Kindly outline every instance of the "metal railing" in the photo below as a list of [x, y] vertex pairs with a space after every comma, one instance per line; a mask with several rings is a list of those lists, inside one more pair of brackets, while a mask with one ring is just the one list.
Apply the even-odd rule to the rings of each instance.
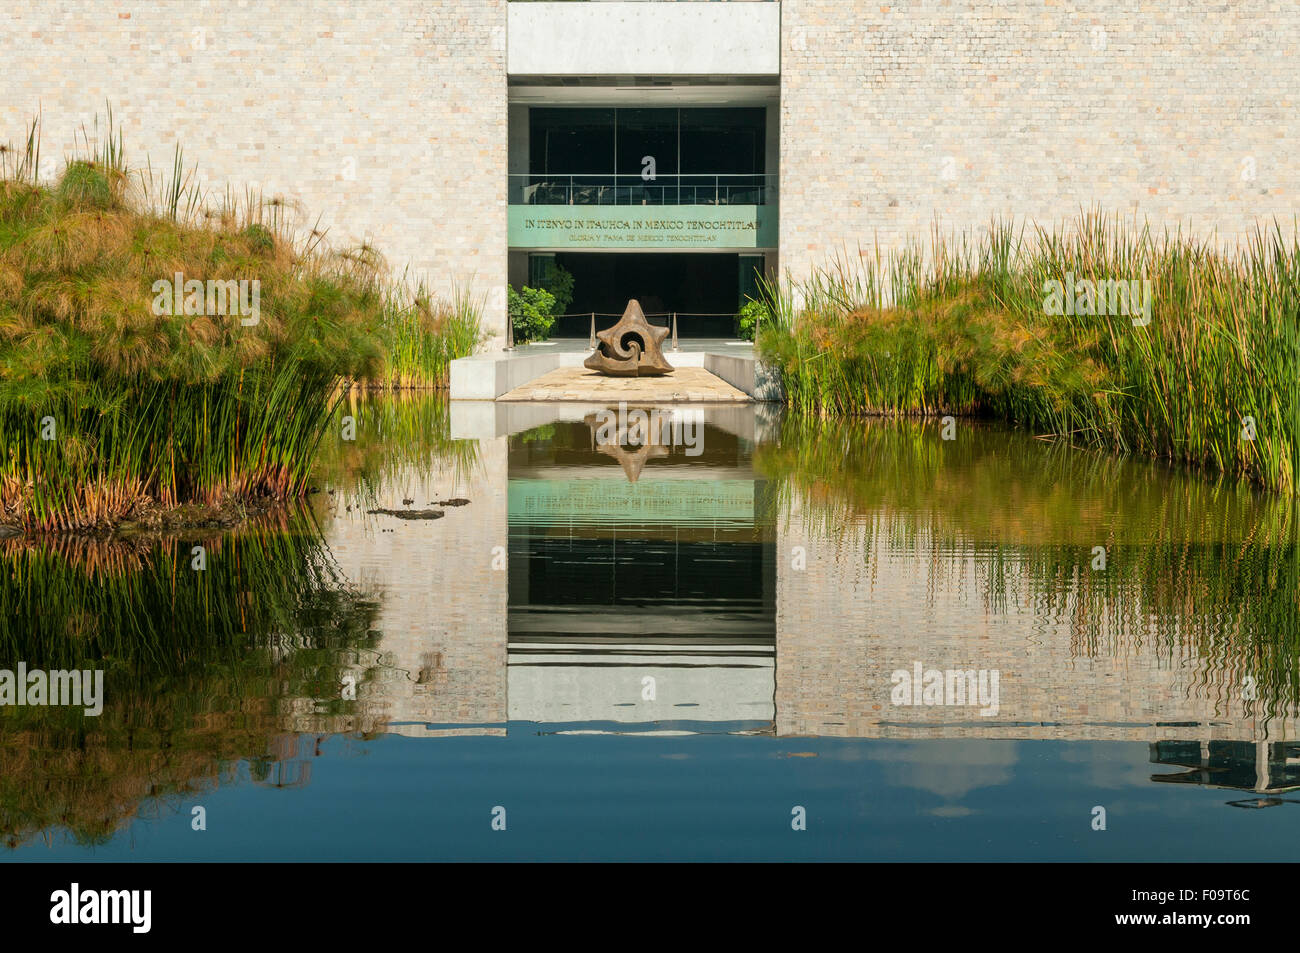
[[637, 174], [612, 175], [574, 174], [509, 174], [509, 205], [606, 205], [613, 206], [654, 205], [775, 205], [777, 197], [777, 174], [705, 174], [661, 175], [648, 180]]
[[[671, 329], [671, 344], [669, 350], [676, 353], [679, 349], [678, 336], [678, 319], [694, 317], [737, 317], [735, 312], [648, 312], [644, 313], [648, 323], [657, 326], [653, 318], [661, 317], [671, 319], [664, 325]], [[578, 312], [555, 315], [555, 318], [590, 317], [590, 328], [588, 346], [594, 349], [597, 345], [597, 318], [613, 318], [608, 327], [614, 327], [623, 315], [619, 312]], [[502, 350], [509, 351], [514, 350], [514, 342], [512, 322], [507, 314], [507, 341]]]

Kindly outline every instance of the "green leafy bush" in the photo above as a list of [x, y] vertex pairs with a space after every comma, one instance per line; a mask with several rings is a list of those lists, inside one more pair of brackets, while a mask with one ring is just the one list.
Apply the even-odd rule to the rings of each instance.
[[544, 289], [523, 286], [518, 292], [512, 287], [508, 289], [508, 310], [513, 329], [515, 343], [544, 340], [548, 338], [555, 320], [554, 316], [555, 296]]
[[737, 313], [736, 322], [736, 334], [740, 340], [754, 341], [759, 322], [766, 323], [769, 319], [768, 309], [762, 302], [750, 299], [746, 301]]

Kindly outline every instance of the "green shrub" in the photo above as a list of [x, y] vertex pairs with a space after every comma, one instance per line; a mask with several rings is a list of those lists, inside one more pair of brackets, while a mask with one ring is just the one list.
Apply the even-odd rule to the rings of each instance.
[[767, 307], [761, 301], [747, 300], [737, 313], [736, 320], [736, 334], [739, 339], [751, 341], [755, 340], [756, 332], [760, 322], [765, 323], [770, 319]]
[[266, 254], [274, 251], [274, 238], [272, 234], [264, 225], [253, 223], [244, 228], [243, 235], [251, 249], [258, 254]]
[[543, 289], [523, 286], [518, 292], [512, 287], [508, 289], [508, 307], [515, 343], [544, 340], [548, 338], [555, 320], [554, 316], [555, 296]]
[[[114, 177], [111, 171], [91, 161], [80, 160], [69, 163], [54, 189], [64, 208], [79, 208], [89, 210], [106, 210], [120, 205], [120, 176]], [[119, 181], [115, 189], [115, 177]]]

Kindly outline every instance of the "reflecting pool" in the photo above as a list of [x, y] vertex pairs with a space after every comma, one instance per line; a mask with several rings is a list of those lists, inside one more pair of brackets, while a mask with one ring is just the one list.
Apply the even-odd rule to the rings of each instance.
[[575, 405], [449, 405], [435, 397], [355, 397], [338, 411], [356, 418], [355, 440], [326, 438], [313, 495], [303, 504], [232, 530], [102, 541], [0, 540], [0, 669], [103, 671], [103, 713], [50, 705], [0, 706], [0, 857], [5, 860], [400, 859], [736, 859], [1039, 860], [1290, 859], [1300, 824], [1300, 744], [1295, 733], [1300, 684], [1300, 566], [1295, 501], [1157, 464], [1085, 452], [969, 421], [946, 441], [938, 421], [817, 421], [761, 406], [636, 408]]

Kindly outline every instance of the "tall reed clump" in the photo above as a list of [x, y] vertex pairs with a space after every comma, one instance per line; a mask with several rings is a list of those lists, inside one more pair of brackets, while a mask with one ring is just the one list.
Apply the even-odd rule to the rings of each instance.
[[[1295, 492], [1300, 452], [1300, 241], [1275, 226], [1228, 250], [1178, 234], [1160, 236], [1095, 213], [1082, 216], [1071, 229], [1025, 232], [997, 222], [980, 237], [951, 242], [935, 236], [929, 248], [832, 264], [802, 282], [767, 286], [771, 321], [759, 332], [759, 352], [780, 370], [790, 404], [812, 413], [890, 415], [983, 413], [1082, 445], [1139, 453], [1242, 475], [1277, 491]], [[1095, 313], [1051, 313], [1048, 282], [1074, 286], [1081, 281], [1149, 281], [1150, 315], [1123, 313], [1114, 296], [1092, 302]]]
[[408, 291], [404, 284], [390, 290], [385, 308], [385, 348], [381, 369], [364, 384], [373, 389], [447, 389], [451, 361], [474, 353], [485, 338], [481, 303], [462, 287], [454, 286], [449, 296], [442, 298], [436, 297], [421, 283]]
[[[369, 247], [335, 253], [324, 249], [317, 233], [295, 242], [284, 200], [247, 195], [243, 202], [229, 197], [207, 212], [181, 177], [179, 151], [174, 180], [159, 192], [151, 174], [127, 168], [118, 134], [88, 157], [74, 159], [52, 185], [37, 181], [39, 134], [35, 122], [25, 151], [7, 153], [0, 182], [0, 519], [27, 532], [104, 529], [145, 512], [184, 504], [219, 505], [234, 499], [290, 497], [303, 492], [313, 457], [345, 382], [378, 372], [385, 338], [386, 302], [382, 258]], [[259, 314], [250, 316], [213, 295], [217, 282], [259, 287]], [[183, 279], [183, 314], [163, 306], [178, 275]]]

